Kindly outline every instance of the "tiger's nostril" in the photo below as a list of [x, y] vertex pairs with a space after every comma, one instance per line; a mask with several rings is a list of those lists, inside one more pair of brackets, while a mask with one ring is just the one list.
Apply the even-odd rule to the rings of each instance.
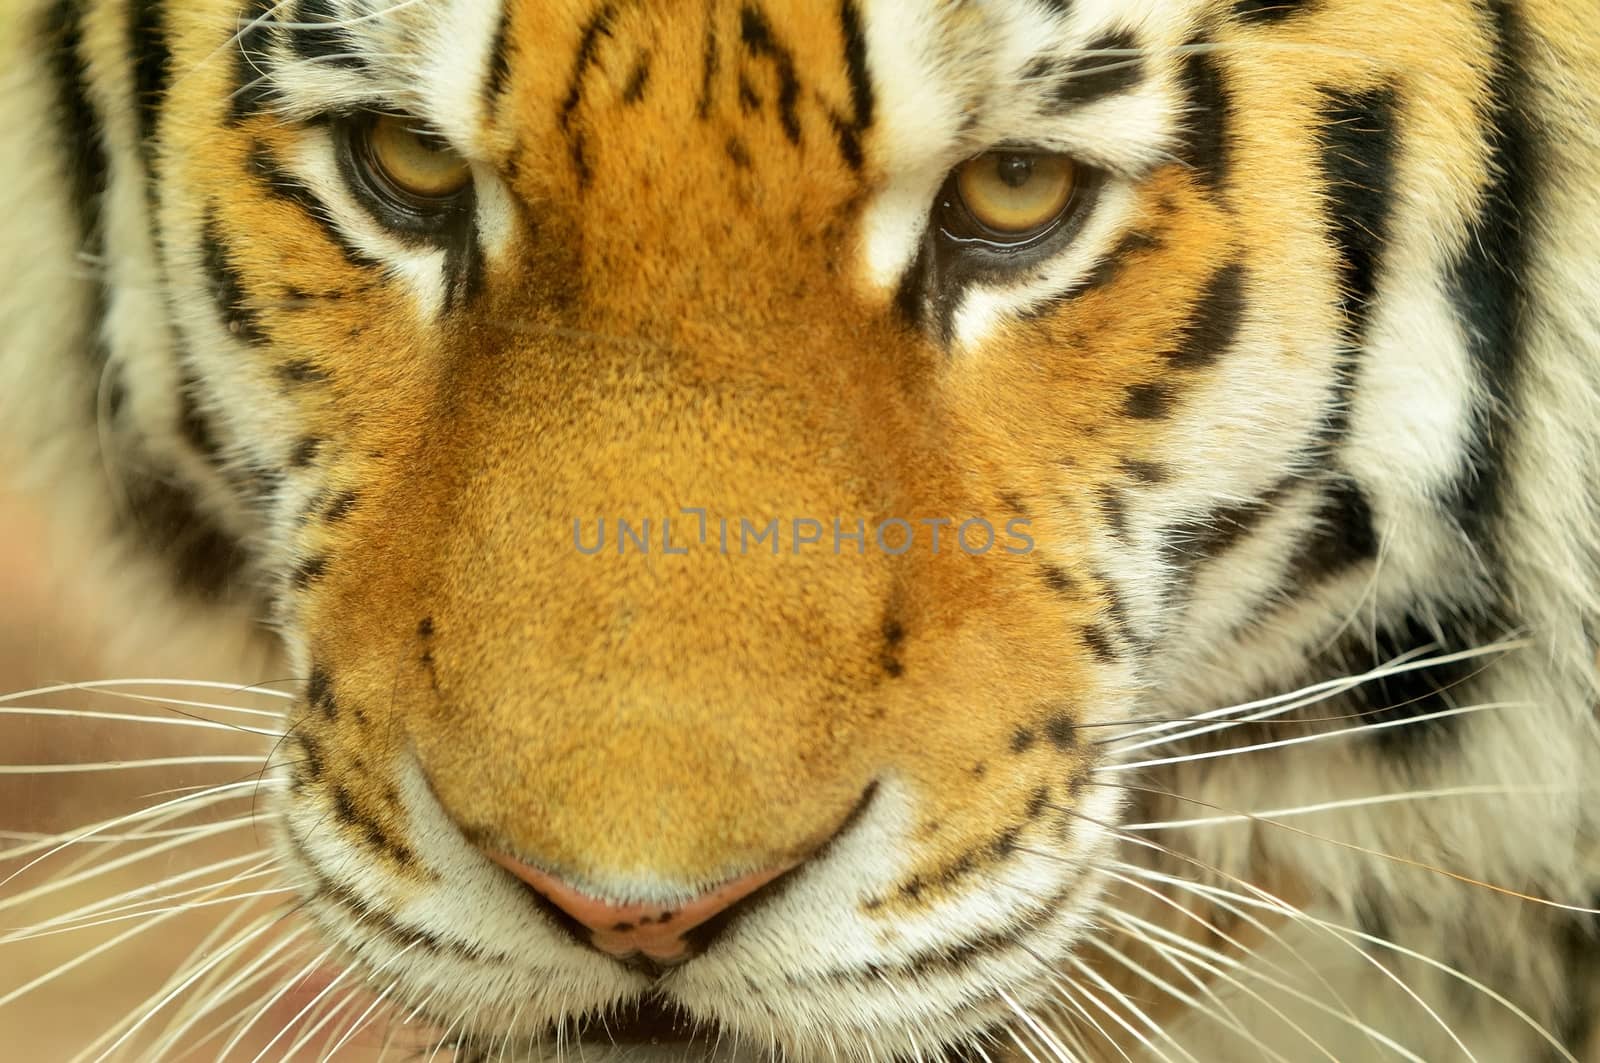
[[616, 903], [585, 894], [555, 876], [508, 856], [490, 851], [489, 857], [520, 879], [569, 920], [576, 935], [596, 949], [620, 961], [641, 960], [652, 970], [683, 963], [704, 949], [727, 922], [736, 907], [793, 867], [795, 863], [738, 877], [678, 904]]

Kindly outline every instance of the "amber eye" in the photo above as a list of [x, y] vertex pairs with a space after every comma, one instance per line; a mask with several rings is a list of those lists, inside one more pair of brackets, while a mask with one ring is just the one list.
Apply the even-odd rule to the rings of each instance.
[[967, 215], [984, 231], [974, 234], [1004, 245], [1025, 242], [1052, 228], [1062, 218], [1073, 201], [1078, 180], [1074, 164], [1065, 156], [1012, 150], [1000, 150], [983, 153], [961, 164], [953, 174], [953, 189]]
[[360, 136], [361, 158], [367, 169], [383, 188], [404, 205], [421, 210], [436, 209], [447, 204], [470, 184], [472, 177], [470, 165], [437, 137], [429, 133], [414, 119], [396, 115], [377, 115], [366, 124]]

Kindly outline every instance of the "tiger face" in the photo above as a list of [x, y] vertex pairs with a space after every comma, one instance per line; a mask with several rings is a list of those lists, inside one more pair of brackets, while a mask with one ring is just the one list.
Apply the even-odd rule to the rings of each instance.
[[[698, 1038], [696, 1049], [891, 1060], [981, 1045], [1055, 994], [1054, 973], [1085, 952], [1123, 799], [1103, 737], [1142, 706], [1233, 695], [1296, 670], [1370, 572], [1378, 520], [1409, 523], [1390, 593], [1425, 596], [1410, 572], [1470, 572], [1460, 541], [1408, 499], [1465, 485], [1451, 433], [1479, 407], [1471, 366], [1422, 378], [1440, 412], [1379, 454], [1359, 443], [1368, 409], [1350, 401], [1356, 350], [1371, 330], [1399, 327], [1370, 309], [1389, 248], [1440, 262], [1467, 254], [1472, 204], [1492, 192], [1491, 144], [1464, 116], [1495, 101], [1472, 47], [1405, 55], [1403, 38], [1488, 43], [1494, 29], [1465, 7], [1348, 3], [1308, 12], [1163, 0], [1136, 5], [776, 0], [647, 3], [304, 0], [159, 7], [137, 26], [166, 49], [138, 66], [187, 444], [181, 462], [228, 533], [245, 542], [306, 693], [285, 747], [282, 848], [312, 916], [353, 965], [476, 1045], [553, 1044], [564, 1036]], [[1409, 144], [1452, 165], [1402, 168], [1395, 144], [1403, 120]], [[1360, 474], [1400, 464], [1408, 476], [1388, 495]], [[1324, 613], [1279, 638], [1271, 609]], [[159, 373], [124, 381], [139, 416]], [[1401, 109], [1409, 89], [1435, 86], [1438, 106]], [[1272, 650], [1217, 667], [1251, 638]], [[1362, 369], [1402, 388], [1405, 365]]]

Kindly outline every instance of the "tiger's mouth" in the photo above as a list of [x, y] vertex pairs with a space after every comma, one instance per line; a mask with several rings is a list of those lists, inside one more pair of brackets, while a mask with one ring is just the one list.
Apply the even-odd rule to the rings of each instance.
[[[692, 1016], [678, 1005], [652, 994], [602, 1014], [587, 1016], [578, 1020], [578, 1041], [593, 1045], [668, 1045], [681, 1046], [702, 1045], [708, 1049], [726, 1039], [727, 1033], [716, 1020]], [[543, 1031], [540, 1039], [552, 1044], [572, 1035], [570, 1020], [562, 1031], [553, 1023]]]

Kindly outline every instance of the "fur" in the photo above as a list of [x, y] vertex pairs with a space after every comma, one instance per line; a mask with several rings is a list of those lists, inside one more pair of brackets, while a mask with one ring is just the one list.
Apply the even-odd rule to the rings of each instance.
[[[1600, 889], [1596, 643], [1600, 636], [1600, 83], [1600, 33], [1559, 0], [1059, 3], [759, 2], [14, 0], [1, 28], [0, 156], [9, 172], [0, 243], [28, 257], [0, 302], [0, 421], [9, 477], [51, 509], [76, 576], [224, 652], [269, 643], [302, 684], [279, 761], [282, 860], [318, 930], [361, 977], [424, 1009], [468, 1056], [508, 1048], [540, 1059], [570, 1033], [649, 999], [715, 1031], [714, 1044], [594, 1051], [605, 1058], [917, 1059], [953, 1055], [1339, 1058], [1595, 1059], [1597, 972], [1585, 955]], [[671, 906], [741, 874], [802, 862], [695, 960], [655, 978], [565, 936], [486, 850], [534, 863], [598, 898]], [[977, 258], [941, 234], [937, 204], [953, 167], [1002, 147], [1062, 153], [1079, 167], [1082, 202], [1040, 250]], [[449, 226], [419, 236], [371, 204], [346, 147], [362, 111], [410, 114], [473, 166], [472, 198]], [[1027, 526], [1031, 551], [932, 549], [932, 520]], [[691, 528], [688, 550], [577, 550], [579, 527]], [[775, 520], [778, 549], [726, 554], [718, 530]], [[1343, 677], [1321, 699], [1200, 715]], [[872, 535], [897, 520], [917, 536], [898, 554]], [[834, 532], [810, 550], [789, 533], [802, 517]]]

